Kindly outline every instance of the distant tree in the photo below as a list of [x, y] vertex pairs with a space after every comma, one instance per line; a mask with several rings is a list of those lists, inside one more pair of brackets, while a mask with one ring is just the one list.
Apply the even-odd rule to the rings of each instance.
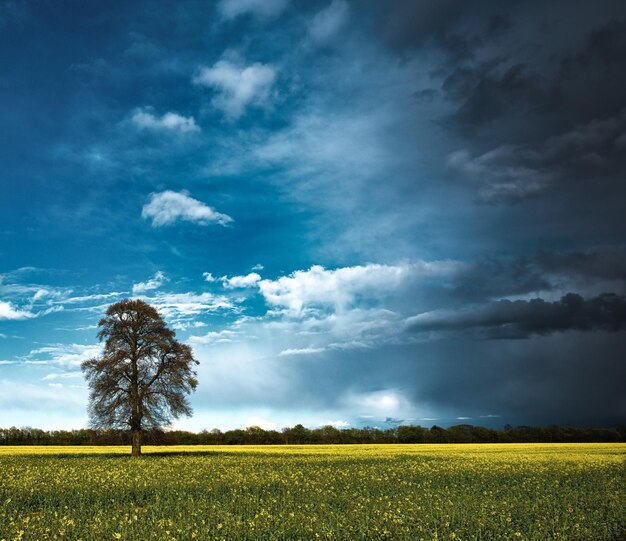
[[284, 428], [282, 432], [285, 439], [285, 443], [290, 444], [303, 444], [308, 443], [311, 435], [311, 431], [303, 426], [302, 424], [298, 424], [291, 428]]
[[425, 442], [427, 430], [421, 426], [405, 425], [401, 425], [397, 427], [397, 441], [400, 443], [421, 443]]
[[449, 439], [447, 431], [443, 428], [436, 425], [434, 425], [430, 428], [428, 440], [433, 443], [448, 443]]
[[140, 300], [125, 299], [108, 307], [105, 317], [100, 320], [98, 338], [105, 343], [102, 356], [84, 361], [81, 367], [90, 388], [89, 407], [90, 423], [95, 429], [124, 428], [131, 430], [132, 457], [141, 457], [141, 440], [143, 430], [158, 428], [183, 415], [190, 416], [192, 412], [187, 395], [194, 391], [197, 385], [196, 373], [192, 368], [199, 363], [194, 359], [191, 348], [175, 339], [175, 332], [169, 329], [155, 308]]
[[338, 429], [331, 425], [326, 425], [315, 431], [320, 439], [320, 443], [329, 444], [333, 444], [341, 442], [341, 433]]
[[223, 435], [222, 431], [216, 428], [215, 428], [210, 431], [210, 435], [208, 440], [207, 443], [216, 444], [222, 444], [224, 435]]
[[225, 433], [224, 438], [226, 445], [242, 445], [246, 443], [246, 432], [241, 429], [233, 429], [235, 430], [230, 430]]
[[258, 426], [248, 426], [245, 430], [245, 443], [252, 444], [263, 444], [265, 439], [266, 431]]

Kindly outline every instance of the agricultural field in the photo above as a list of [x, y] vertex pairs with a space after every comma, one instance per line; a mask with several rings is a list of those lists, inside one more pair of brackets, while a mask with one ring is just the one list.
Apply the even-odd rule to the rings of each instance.
[[453, 540], [457, 541], [518, 540], [617, 541], [626, 539], [626, 444], [484, 444], [476, 445], [407, 445], [228, 447], [145, 447], [143, 459], [129, 459], [127, 447], [0, 447], [0, 540], [187, 540], [191, 539], [242, 540], [342, 539], [347, 540]]

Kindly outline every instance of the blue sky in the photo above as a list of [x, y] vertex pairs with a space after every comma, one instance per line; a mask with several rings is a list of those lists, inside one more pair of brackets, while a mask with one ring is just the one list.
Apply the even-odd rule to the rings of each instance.
[[135, 296], [155, 305], [201, 361], [193, 417], [173, 425], [188, 429], [304, 425], [362, 426], [553, 423], [606, 426], [625, 421], [623, 350], [626, 345], [626, 245], [623, 210], [626, 136], [625, 13], [619, 2], [502, 5], [497, 2], [348, 1], [242, 0], [160, 2], [0, 2], [0, 121], [3, 127], [0, 168], [0, 426], [85, 427], [87, 390], [79, 369], [81, 360], [99, 354], [96, 324], [110, 303]]

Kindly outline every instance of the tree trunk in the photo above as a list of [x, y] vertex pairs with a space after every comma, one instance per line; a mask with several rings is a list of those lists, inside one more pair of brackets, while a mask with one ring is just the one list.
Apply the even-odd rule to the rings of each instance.
[[141, 430], [132, 430], [132, 451], [131, 455], [133, 458], [137, 458], [141, 457]]

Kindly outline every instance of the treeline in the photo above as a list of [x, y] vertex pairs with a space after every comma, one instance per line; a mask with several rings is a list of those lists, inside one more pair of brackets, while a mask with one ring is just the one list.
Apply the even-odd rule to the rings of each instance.
[[[153, 430], [144, 432], [143, 443], [147, 445], [184, 445], [335, 444], [402, 443], [497, 443], [598, 442], [626, 442], [626, 426], [608, 429], [563, 427], [559, 426], [537, 427], [522, 426], [514, 427], [508, 425], [501, 430], [463, 424], [445, 428], [434, 425], [430, 428], [410, 425], [403, 425], [382, 430], [377, 428], [346, 428], [341, 430], [329, 425], [319, 428], [309, 429], [299, 424], [279, 431], [253, 427], [224, 431], [217, 429], [196, 433], [174, 430], [169, 431]], [[7, 429], [0, 429], [0, 445], [130, 445], [130, 432], [121, 430], [95, 430], [89, 429], [48, 431], [26, 427], [20, 428], [12, 427]]]

